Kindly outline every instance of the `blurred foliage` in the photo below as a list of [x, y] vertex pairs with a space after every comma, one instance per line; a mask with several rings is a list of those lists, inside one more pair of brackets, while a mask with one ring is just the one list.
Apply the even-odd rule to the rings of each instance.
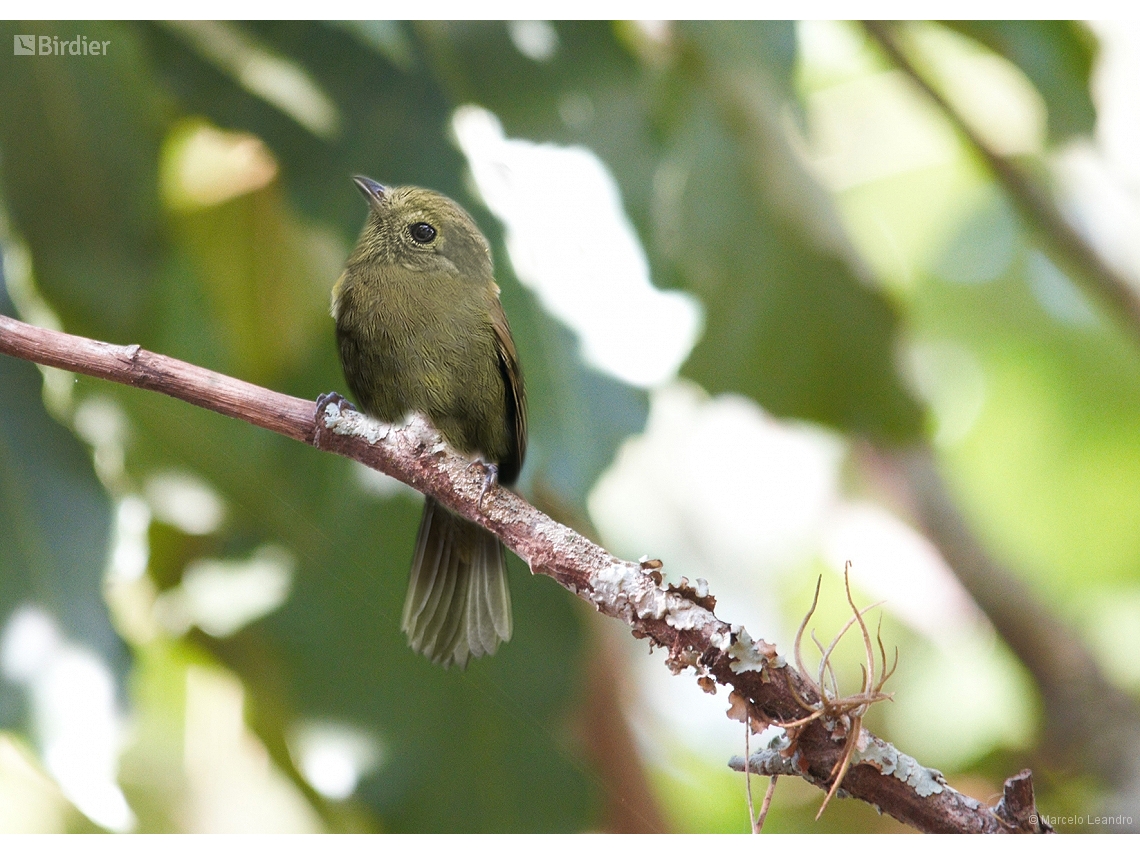
[[1082, 24], [1064, 21], [949, 21], [946, 26], [978, 41], [1014, 64], [1028, 77], [1047, 105], [1049, 137], [1053, 143], [1062, 143], [1075, 136], [1091, 134], [1095, 121], [1095, 111], [1088, 84], [1095, 54], [1095, 40]]
[[[0, 625], [5, 625], [22, 603], [34, 603], [54, 614], [65, 633], [83, 639], [123, 676], [127, 665], [123, 644], [112, 629], [101, 595], [111, 530], [111, 501], [93, 472], [86, 447], [76, 436], [50, 417], [42, 402], [40, 374], [33, 364], [4, 357], [0, 362], [0, 407], [6, 415], [0, 421], [0, 545]], [[9, 682], [0, 680], [0, 727], [11, 727], [24, 723], [23, 694]], [[0, 293], [0, 314], [15, 313], [5, 291]]]
[[[692, 23], [659, 32], [629, 24], [556, 23], [553, 56], [538, 62], [517, 49], [502, 22], [241, 24], [76, 23], [65, 31], [112, 42], [108, 57], [0, 57], [0, 196], [16, 235], [31, 251], [36, 286], [69, 332], [132, 343], [305, 398], [343, 387], [327, 311], [328, 294], [365, 215], [348, 175], [433, 187], [461, 201], [488, 235], [527, 381], [533, 439], [521, 489], [582, 520], [586, 494], [625, 438], [642, 430], [647, 396], [582, 364], [573, 333], [548, 316], [510, 270], [500, 226], [473, 194], [448, 128], [455, 107], [476, 102], [498, 115], [508, 136], [591, 147], [614, 173], [659, 287], [687, 289], [705, 305], [705, 332], [681, 372], [712, 393], [742, 393], [776, 415], [820, 422], [854, 438], [889, 444], [920, 442], [937, 419], [914, 398], [896, 365], [913, 342], [954, 340], [982, 364], [989, 388], [978, 426], [944, 458], [968, 511], [997, 552], [1079, 610], [1078, 583], [1135, 583], [1140, 549], [1140, 371], [1134, 348], [1110, 323], [1059, 321], [1039, 294], [1076, 292], [969, 157], [832, 192], [806, 161], [801, 145], [817, 84], [804, 80], [792, 23]], [[579, 831], [596, 827], [599, 801], [616, 798], [592, 772], [571, 721], [582, 698], [583, 623], [570, 595], [511, 561], [516, 636], [492, 658], [451, 674], [410, 653], [397, 627], [420, 500], [398, 490], [364, 489], [350, 463], [161, 396], [78, 377], [70, 398], [115, 401], [128, 425], [123, 468], [100, 484], [80, 442], [41, 408], [34, 367], [0, 357], [0, 621], [28, 601], [51, 611], [69, 637], [101, 653], [122, 680], [129, 671], [100, 596], [114, 501], [146, 492], [160, 472], [193, 472], [224, 500], [221, 527], [196, 534], [159, 517], [149, 523], [144, 600], [177, 588], [187, 568], [206, 558], [247, 559], [266, 543], [285, 547], [296, 567], [285, 605], [227, 638], [193, 630], [182, 637], [116, 612], [117, 627], [135, 657], [123, 688], [138, 719], [120, 778], [144, 832], [181, 828], [180, 716], [189, 672], [225, 667], [241, 678], [246, 720], [277, 766], [330, 830], [443, 831]], [[1045, 100], [1050, 145], [1091, 132], [1091, 35], [1072, 24], [988, 22], [947, 25], [1018, 67]], [[321, 797], [304, 779], [290, 745], [299, 723], [327, 720], [355, 726], [376, 738], [384, 758], [347, 803]], [[737, 777], [686, 758], [655, 781], [676, 831], [746, 829]], [[215, 198], [194, 196], [182, 167], [202, 140], [246, 165], [232, 175], [216, 163]], [[860, 805], [833, 805], [823, 829], [880, 830], [887, 824]], [[807, 830], [815, 807], [777, 797], [773, 829]], [[0, 682], [0, 727], [28, 727], [16, 688]], [[3, 23], [0, 43], [46, 25]], [[288, 96], [265, 82], [290, 80]]]
[[[558, 25], [561, 49], [540, 68], [512, 47], [498, 24], [424, 25], [423, 30], [457, 102], [481, 103], [501, 118], [508, 135], [588, 145], [615, 171], [629, 214], [641, 231], [658, 285], [686, 288], [701, 297], [706, 310], [706, 330], [684, 372], [713, 392], [736, 391], [753, 396], [778, 415], [819, 420], [856, 433], [893, 439], [915, 438], [919, 415], [891, 366], [892, 311], [883, 299], [865, 286], [826, 239], [812, 232], [816, 218], [801, 215], [807, 203], [795, 197], [814, 183], [780, 137], [781, 108], [792, 87], [796, 37], [791, 23], [693, 24], [677, 28], [676, 59], [663, 66], [637, 61], [637, 33], [624, 33], [635, 54], [622, 41], [623, 30], [589, 24]], [[585, 92], [597, 120], [577, 129], [560, 117]]]

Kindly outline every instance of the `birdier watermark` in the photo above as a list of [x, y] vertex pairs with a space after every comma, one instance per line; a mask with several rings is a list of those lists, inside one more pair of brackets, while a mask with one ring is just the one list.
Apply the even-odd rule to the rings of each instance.
[[[1115, 815], [1098, 815], [1084, 814], [1052, 815], [1042, 814], [1040, 818], [1055, 828], [1080, 826], [1099, 827], [1129, 827], [1133, 825], [1133, 817], [1121, 814]], [[1028, 818], [1031, 824], [1037, 824], [1037, 815], [1032, 815]]]
[[14, 55], [64, 56], [106, 56], [111, 41], [90, 39], [86, 36], [78, 35], [71, 39], [47, 35], [18, 35], [14, 36]]

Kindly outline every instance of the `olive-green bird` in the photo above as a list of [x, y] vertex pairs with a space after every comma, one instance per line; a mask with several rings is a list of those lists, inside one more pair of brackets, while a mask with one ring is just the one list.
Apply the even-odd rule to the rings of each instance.
[[[496, 478], [504, 484], [513, 484], [523, 465], [527, 435], [524, 390], [515, 348], [494, 279], [489, 245], [473, 220], [457, 203], [439, 193], [415, 187], [387, 188], [364, 176], [353, 178], [369, 205], [368, 220], [331, 297], [341, 362], [347, 383], [363, 412], [388, 423], [398, 422], [414, 411], [426, 416], [453, 449], [488, 464], [487, 486]], [[417, 538], [402, 620], [411, 647], [439, 664], [465, 666], [470, 657], [492, 654], [513, 632], [504, 545], [492, 534], [426, 498]]]

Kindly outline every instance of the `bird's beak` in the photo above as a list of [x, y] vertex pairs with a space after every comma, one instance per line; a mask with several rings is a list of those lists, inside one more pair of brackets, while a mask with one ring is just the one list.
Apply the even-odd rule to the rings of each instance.
[[361, 175], [357, 175], [352, 178], [354, 182], [362, 194], [372, 207], [376, 207], [383, 203], [386, 192], [384, 186], [370, 178]]

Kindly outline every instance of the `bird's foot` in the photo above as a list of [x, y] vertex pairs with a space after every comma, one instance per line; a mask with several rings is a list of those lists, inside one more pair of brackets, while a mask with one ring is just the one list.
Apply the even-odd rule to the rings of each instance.
[[355, 407], [340, 393], [334, 391], [323, 393], [317, 397], [315, 407], [315, 429], [313, 439], [313, 446], [320, 447], [323, 433], [326, 428], [324, 416], [326, 409], [331, 405], [336, 405], [342, 413], [348, 411], [355, 411]]
[[473, 461], [468, 468], [478, 465], [480, 462], [484, 467], [485, 471], [479, 496], [477, 502], [477, 511], [482, 512], [483, 501], [488, 491], [498, 485], [498, 479], [499, 467], [495, 464], [482, 461]]

